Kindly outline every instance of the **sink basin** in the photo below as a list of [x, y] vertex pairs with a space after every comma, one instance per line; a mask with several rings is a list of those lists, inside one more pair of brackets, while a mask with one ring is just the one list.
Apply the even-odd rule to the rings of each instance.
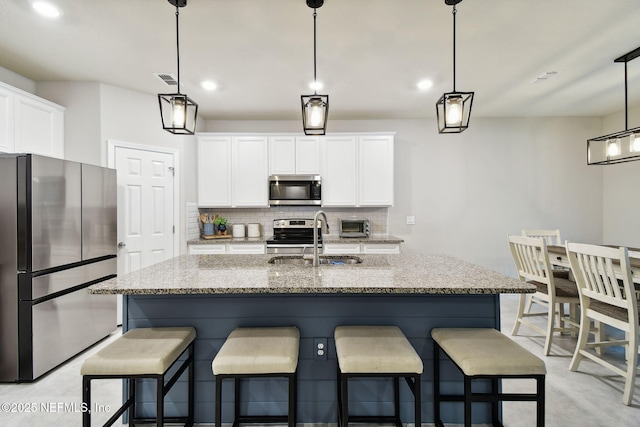
[[[309, 258], [304, 258], [301, 256], [276, 256], [269, 259], [268, 263], [273, 264], [294, 265], [313, 266], [313, 260]], [[322, 265], [334, 265], [357, 264], [362, 263], [362, 259], [354, 256], [321, 256], [318, 262]]]
[[306, 259], [301, 257], [292, 257], [276, 256], [269, 259], [268, 263], [273, 264], [296, 265], [307, 265], [311, 266], [314, 260], [310, 259]]

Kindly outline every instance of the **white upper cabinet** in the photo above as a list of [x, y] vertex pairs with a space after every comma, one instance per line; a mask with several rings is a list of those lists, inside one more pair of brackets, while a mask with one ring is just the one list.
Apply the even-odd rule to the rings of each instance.
[[275, 136], [269, 138], [269, 175], [316, 175], [320, 174], [320, 143], [318, 137]]
[[268, 141], [269, 155], [269, 175], [288, 175], [295, 174], [296, 157], [295, 142], [295, 136], [277, 136], [275, 137], [269, 137]]
[[232, 195], [233, 207], [268, 207], [268, 171], [267, 164], [268, 152], [267, 137], [253, 136], [235, 137], [232, 140]]
[[392, 206], [394, 198], [394, 135], [365, 135], [363, 136], [336, 136], [326, 137], [322, 139], [323, 152], [322, 179], [323, 206], [349, 206], [353, 207], [368, 206]]
[[358, 196], [359, 206], [392, 206], [394, 201], [394, 137], [388, 136], [362, 136], [358, 138]]
[[31, 153], [60, 158], [64, 158], [64, 108], [48, 101], [0, 82], [0, 151], [9, 152]]
[[322, 205], [329, 207], [392, 206], [394, 199], [394, 133], [353, 134], [349, 133], [323, 136], [306, 136], [267, 134], [232, 134], [202, 133], [198, 136], [198, 203], [200, 207], [268, 207], [268, 175], [320, 175], [322, 180]]
[[197, 152], [198, 181], [197, 182], [198, 205], [202, 207], [218, 207], [222, 206], [229, 207], [232, 205], [231, 191], [231, 178], [232, 138], [228, 137], [206, 136], [207, 137], [198, 137]]
[[296, 174], [301, 175], [317, 175], [321, 173], [321, 168], [320, 141], [319, 137], [307, 136], [303, 137], [296, 137], [296, 142], [295, 146], [296, 152]]
[[13, 97], [11, 92], [0, 86], [0, 152], [14, 152], [14, 129], [13, 106]]
[[322, 139], [322, 171], [321, 175], [322, 181], [322, 206], [357, 206], [357, 167], [358, 161], [357, 140], [357, 136], [327, 136]]
[[198, 135], [198, 206], [203, 207], [268, 207], [268, 192], [267, 137], [251, 136], [244, 137], [207, 135]]

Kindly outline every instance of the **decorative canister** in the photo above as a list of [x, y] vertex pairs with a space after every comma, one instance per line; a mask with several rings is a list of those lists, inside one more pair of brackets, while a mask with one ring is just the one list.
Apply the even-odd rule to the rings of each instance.
[[205, 236], [209, 236], [214, 235], [214, 224], [212, 223], [204, 223], [203, 226], [203, 233]]
[[232, 237], [235, 238], [241, 238], [245, 236], [245, 225], [243, 224], [234, 224], [232, 227]]
[[257, 223], [252, 223], [247, 225], [247, 236], [250, 237], [260, 237], [260, 225]]

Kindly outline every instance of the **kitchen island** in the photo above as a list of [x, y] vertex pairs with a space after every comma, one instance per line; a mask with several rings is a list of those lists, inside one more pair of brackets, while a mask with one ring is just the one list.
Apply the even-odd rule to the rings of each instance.
[[[196, 354], [196, 422], [211, 423], [214, 419], [214, 379], [211, 369], [211, 362], [227, 336], [235, 327], [296, 325], [301, 333], [298, 375], [299, 384], [298, 423], [336, 423], [336, 361], [333, 333], [335, 326], [359, 324], [400, 326], [423, 360], [423, 421], [433, 423], [432, 392], [432, 343], [429, 331], [434, 327], [499, 327], [499, 293], [534, 293], [535, 288], [518, 280], [449, 256], [439, 255], [360, 255], [361, 264], [323, 265], [316, 268], [299, 265], [267, 263], [274, 255], [185, 255], [92, 286], [89, 291], [96, 294], [125, 294], [124, 331], [138, 327], [163, 326], [193, 326], [197, 329]], [[252, 413], [284, 413], [286, 409], [286, 387], [275, 380], [249, 380], [243, 401], [249, 403], [243, 410]], [[393, 411], [391, 384], [382, 380], [364, 380], [353, 385], [352, 413], [373, 414]], [[165, 406], [168, 414], [175, 414], [186, 409], [186, 382], [167, 395]], [[411, 422], [412, 403], [409, 391], [401, 388], [402, 412], [404, 421]], [[143, 387], [141, 410], [146, 414], [153, 414], [152, 386]], [[446, 422], [461, 422], [460, 407], [445, 406], [442, 415]], [[460, 390], [462, 385], [453, 366], [444, 375], [450, 390]], [[316, 355], [315, 344], [326, 341], [328, 351], [322, 356]], [[486, 422], [488, 413], [474, 410], [474, 422]], [[225, 418], [232, 415], [232, 403], [223, 401]]]

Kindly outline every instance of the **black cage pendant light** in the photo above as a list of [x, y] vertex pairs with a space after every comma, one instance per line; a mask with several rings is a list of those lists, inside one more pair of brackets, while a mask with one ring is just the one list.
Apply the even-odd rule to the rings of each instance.
[[316, 59], [316, 9], [323, 5], [324, 0], [306, 0], [307, 5], [314, 10], [313, 14], [314, 26], [314, 45], [313, 49], [314, 57], [314, 95], [301, 95], [303, 126], [305, 135], [324, 135], [326, 132], [326, 128], [328, 116], [329, 100], [329, 95], [318, 95], [316, 90], [317, 86]]
[[177, 93], [167, 94], [158, 94], [159, 103], [163, 129], [174, 134], [182, 134], [191, 135], [195, 134], [198, 105], [185, 94], [180, 93], [180, 66], [179, 43], [179, 8], [186, 6], [188, 0], [167, 0], [176, 7], [176, 35], [177, 57]]
[[590, 139], [587, 142], [587, 165], [606, 165], [640, 160], [640, 126], [629, 130], [628, 125], [628, 95], [627, 72], [627, 63], [632, 60], [640, 56], [640, 46], [634, 50], [614, 60], [614, 62], [623, 62], [625, 66], [624, 76], [625, 100], [625, 130], [616, 133]]
[[453, 6], [452, 15], [453, 13], [453, 91], [443, 94], [436, 104], [438, 127], [439, 133], [460, 133], [468, 128], [474, 92], [456, 92], [456, 12], [457, 14], [456, 5], [463, 0], [445, 0], [445, 4]]

